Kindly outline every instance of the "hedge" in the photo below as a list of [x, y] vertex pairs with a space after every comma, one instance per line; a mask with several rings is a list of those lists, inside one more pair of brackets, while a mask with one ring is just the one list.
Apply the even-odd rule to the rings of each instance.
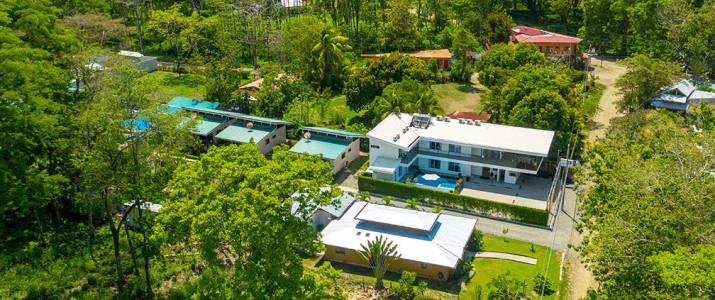
[[426, 202], [439, 205], [493, 216], [506, 218], [526, 223], [544, 226], [548, 225], [548, 212], [544, 210], [515, 205], [466, 196], [459, 194], [445, 192], [408, 184], [369, 177], [363, 173], [358, 178], [358, 185], [360, 190], [379, 194], [407, 199], [411, 198], [422, 199]]

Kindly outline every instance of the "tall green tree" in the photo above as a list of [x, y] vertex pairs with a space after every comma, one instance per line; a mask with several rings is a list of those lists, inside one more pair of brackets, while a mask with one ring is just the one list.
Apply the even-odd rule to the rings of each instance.
[[69, 195], [68, 183], [70, 176], [67, 166], [70, 144], [69, 108], [73, 100], [66, 91], [68, 80], [60, 66], [60, 57], [77, 48], [78, 40], [66, 30], [58, 25], [57, 10], [47, 1], [15, 1], [0, 3], [0, 84], [2, 88], [0, 95], [0, 128], [4, 140], [0, 149], [0, 199], [0, 210], [9, 222], [30, 219], [37, 224], [38, 239], [44, 246], [46, 226], [44, 212], [51, 207], [58, 222], [61, 217], [63, 203], [68, 205]]
[[715, 223], [715, 213], [712, 196], [715, 192], [715, 181], [710, 171], [715, 167], [715, 159], [712, 132], [686, 133], [681, 129], [685, 123], [682, 118], [664, 111], [640, 110], [612, 120], [611, 125], [605, 136], [588, 148], [584, 158], [589, 163], [576, 173], [576, 181], [585, 187], [579, 196], [583, 213], [581, 221], [588, 234], [584, 239], [581, 251], [589, 267], [601, 284], [599, 294], [610, 299], [635, 299], [639, 298], [660, 299], [686, 298], [685, 289], [699, 287], [704, 292], [708, 290], [707, 283], [686, 277], [673, 281], [675, 274], [687, 274], [699, 267], [678, 263], [675, 258], [663, 253], [670, 252], [679, 256], [684, 254], [683, 246], [692, 252], [692, 262], [706, 267], [709, 262], [698, 260], [696, 245], [712, 245], [714, 237], [712, 228]]
[[417, 18], [411, 10], [413, 9], [411, 0], [389, 0], [389, 7], [386, 12], [386, 21], [384, 24], [384, 40], [383, 45], [385, 49], [403, 51], [407, 51], [414, 50], [418, 45], [419, 41], [415, 25]]
[[375, 98], [375, 104], [374, 111], [376, 115], [384, 118], [391, 113], [415, 113], [434, 114], [445, 113], [439, 105], [433, 90], [428, 85], [424, 85], [413, 79], [405, 79], [405, 80], [391, 84], [386, 87], [381, 95]]
[[473, 72], [471, 65], [473, 58], [467, 55], [468, 51], [476, 52], [478, 45], [477, 40], [474, 35], [463, 27], [459, 27], [452, 35], [452, 40], [453, 56], [458, 58], [460, 62], [459, 67], [459, 75], [458, 80], [464, 82], [470, 82]]
[[319, 42], [313, 46], [312, 51], [314, 58], [312, 73], [309, 77], [315, 84], [321, 88], [327, 88], [340, 89], [343, 84], [345, 67], [350, 64], [344, 52], [352, 51], [352, 47], [348, 43], [348, 38], [343, 36], [334, 28], [323, 30]]
[[678, 67], [672, 63], [643, 55], [638, 55], [625, 59], [621, 62], [626, 66], [627, 70], [624, 74], [617, 79], [616, 86], [623, 97], [616, 104], [618, 109], [623, 112], [631, 112], [643, 108], [649, 107], [652, 97], [656, 96], [657, 92], [661, 89], [674, 83], [680, 72]]
[[[174, 169], [185, 161], [182, 157], [193, 141], [188, 128], [193, 122], [186, 122], [178, 115], [167, 115], [163, 106], [149, 96], [152, 86], [140, 78], [141, 73], [128, 63], [118, 59], [111, 59], [104, 64], [106, 69], [98, 79], [97, 90], [78, 104], [78, 110], [75, 122], [77, 142], [73, 160], [74, 166], [78, 173], [77, 184], [85, 197], [81, 203], [82, 208], [90, 211], [97, 210], [104, 214], [104, 221], [108, 223], [112, 239], [118, 288], [122, 288], [127, 279], [122, 265], [120, 234], [131, 209], [137, 209], [139, 217], [137, 221], [142, 235], [142, 257], [144, 261], [144, 276], [147, 294], [152, 295], [152, 287], [149, 260], [152, 255], [147, 240], [148, 227], [142, 217], [145, 200], [160, 201], [163, 197], [163, 190]], [[128, 201], [130, 207], [122, 209]]]
[[[223, 278], [228, 292], [220, 297], [247, 298], [303, 298], [295, 292], [307, 286], [301, 279], [304, 271], [300, 258], [294, 249], [300, 247], [306, 250], [320, 248], [317, 235], [307, 223], [317, 205], [330, 203], [338, 190], [320, 191], [319, 187], [332, 183], [331, 167], [318, 156], [301, 155], [288, 151], [287, 147], [275, 148], [271, 160], [266, 159], [255, 144], [213, 147], [196, 162], [185, 166], [176, 172], [168, 186], [170, 193], [165, 212], [157, 217], [160, 224], [157, 228], [166, 243], [197, 244], [201, 257], [211, 266], [222, 266], [224, 261], [231, 261], [229, 275]], [[301, 218], [291, 214], [292, 201], [298, 201]], [[293, 198], [289, 197], [296, 191], [303, 191], [305, 195]]]
[[677, 247], [674, 251], [663, 252], [648, 258], [648, 263], [653, 265], [653, 269], [668, 290], [673, 291], [668, 294], [681, 296], [687, 298], [711, 298], [715, 297], [715, 279], [709, 275], [715, 268], [715, 245], [708, 244], [683, 247]]
[[401, 254], [396, 251], [397, 245], [383, 236], [381, 235], [376, 238], [368, 241], [366, 245], [361, 245], [362, 250], [360, 253], [373, 270], [373, 273], [376, 279], [376, 288], [381, 290], [384, 286], [383, 281], [384, 275], [391, 263], [399, 259], [400, 259]]
[[517, 68], [524, 66], [540, 66], [545, 63], [545, 59], [543, 55], [534, 44], [526, 43], [521, 43], [517, 44], [498, 44], [493, 46], [481, 56], [476, 65], [479, 75], [479, 82], [489, 88], [506, 82], [506, 81]]
[[381, 57], [368, 63], [365, 68], [356, 67], [353, 71], [345, 86], [348, 107], [355, 111], [359, 111], [371, 106], [375, 97], [379, 96], [388, 85], [409, 78], [413, 79], [423, 84], [428, 84], [433, 81], [434, 75], [429, 69], [424, 60], [417, 58], [397, 53], [393, 53], [389, 55]]

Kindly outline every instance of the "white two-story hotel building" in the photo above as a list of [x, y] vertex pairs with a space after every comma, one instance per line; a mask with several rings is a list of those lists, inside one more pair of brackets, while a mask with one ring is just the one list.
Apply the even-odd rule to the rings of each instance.
[[475, 121], [417, 114], [412, 115], [392, 113], [366, 135], [370, 142], [370, 166], [368, 170], [376, 178], [401, 182], [409, 172], [417, 168], [426, 173], [492, 178], [496, 181], [515, 184], [521, 174], [536, 174], [541, 166], [544, 158], [548, 155], [554, 136], [553, 131], [517, 127], [485, 123]]

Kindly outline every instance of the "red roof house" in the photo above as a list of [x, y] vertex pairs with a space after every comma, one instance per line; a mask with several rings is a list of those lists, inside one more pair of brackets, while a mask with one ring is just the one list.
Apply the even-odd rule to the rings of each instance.
[[521, 43], [525, 42], [534, 44], [539, 47], [540, 51], [545, 54], [553, 54], [557, 55], [570, 54], [575, 54], [577, 50], [577, 46], [583, 40], [579, 38], [524, 26], [516, 26], [511, 29], [511, 41], [515, 43]]

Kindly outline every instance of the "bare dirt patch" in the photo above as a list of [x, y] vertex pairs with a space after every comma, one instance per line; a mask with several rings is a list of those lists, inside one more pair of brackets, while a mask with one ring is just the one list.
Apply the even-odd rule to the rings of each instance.
[[598, 82], [606, 85], [606, 89], [604, 92], [599, 104], [599, 110], [589, 124], [589, 140], [593, 141], [596, 137], [602, 137], [610, 123], [610, 119], [623, 115], [616, 110], [615, 102], [621, 98], [615, 86], [616, 79], [626, 72], [626, 68], [622, 65], [618, 63], [613, 59], [606, 58], [602, 59], [594, 58], [591, 63], [595, 75], [598, 76]]

